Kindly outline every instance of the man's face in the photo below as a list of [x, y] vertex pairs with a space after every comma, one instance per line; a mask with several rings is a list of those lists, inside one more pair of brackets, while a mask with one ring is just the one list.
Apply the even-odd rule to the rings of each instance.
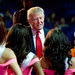
[[36, 13], [34, 14], [33, 14], [30, 16], [29, 23], [32, 29], [37, 30], [35, 31], [41, 30], [44, 26], [44, 14], [42, 13]]

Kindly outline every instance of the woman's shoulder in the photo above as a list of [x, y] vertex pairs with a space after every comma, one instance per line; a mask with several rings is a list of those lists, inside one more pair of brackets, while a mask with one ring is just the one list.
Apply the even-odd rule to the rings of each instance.
[[7, 60], [11, 59], [16, 58], [15, 54], [12, 49], [8, 48], [5, 48], [4, 53], [3, 51], [2, 57], [6, 60]]
[[40, 59], [41, 68], [42, 67], [44, 69], [49, 69], [50, 65], [50, 62], [43, 57]]

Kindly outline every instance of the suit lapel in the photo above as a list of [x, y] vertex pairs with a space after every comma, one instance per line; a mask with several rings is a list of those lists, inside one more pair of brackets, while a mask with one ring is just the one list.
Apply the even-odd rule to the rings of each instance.
[[29, 32], [31, 37], [31, 52], [35, 53], [34, 42], [33, 41], [33, 37], [31, 27], [28, 27]]

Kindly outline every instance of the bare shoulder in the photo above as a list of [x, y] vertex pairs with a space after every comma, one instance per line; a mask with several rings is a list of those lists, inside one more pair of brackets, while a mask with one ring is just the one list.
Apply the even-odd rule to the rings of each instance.
[[5, 58], [3, 59], [7, 60], [11, 59], [16, 58], [15, 53], [13, 52], [14, 51], [8, 48], [5, 48], [4, 53], [3, 51], [2, 58]]
[[75, 64], [75, 57], [72, 57], [71, 60], [72, 64]]
[[[32, 65], [35, 67], [40, 65], [40, 62], [38, 61]], [[36, 58], [40, 59], [35, 55], [32, 60]]]
[[[33, 63], [33, 68], [35, 72], [37, 72], [38, 75], [44, 75], [44, 73], [40, 63], [40, 61], [37, 61], [34, 65]], [[39, 59], [36, 55], [34, 58], [38, 58]]]
[[44, 63], [44, 59], [45, 60], [43, 56], [41, 59], [40, 57], [40, 62], [41, 64]]
[[50, 63], [50, 62], [43, 57], [40, 59], [40, 61], [41, 67], [47, 69], [49, 69]]

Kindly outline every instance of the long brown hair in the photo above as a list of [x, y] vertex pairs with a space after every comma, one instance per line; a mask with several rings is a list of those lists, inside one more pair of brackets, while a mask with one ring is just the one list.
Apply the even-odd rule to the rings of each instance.
[[0, 44], [2, 44], [2, 43], [6, 38], [7, 31], [5, 25], [4, 21], [0, 21]]

